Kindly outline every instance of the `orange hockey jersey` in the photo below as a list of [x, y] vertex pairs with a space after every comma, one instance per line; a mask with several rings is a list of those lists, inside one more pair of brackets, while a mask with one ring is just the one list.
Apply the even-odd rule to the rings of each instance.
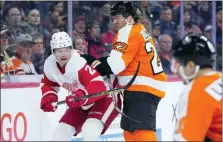
[[222, 86], [221, 73], [212, 72], [207, 75], [195, 78], [185, 89], [179, 99], [177, 113], [177, 123], [174, 136], [174, 141], [203, 141], [207, 138], [212, 141], [222, 141]]
[[165, 93], [166, 84], [167, 78], [164, 72], [158, 55], [156, 51], [154, 42], [152, 38], [148, 32], [142, 24], [136, 24], [132, 25], [127, 25], [121, 29], [119, 31], [116, 35], [114, 41], [113, 48], [110, 54], [110, 57], [108, 57], [107, 61], [111, 69], [114, 74], [118, 75], [119, 83], [120, 86], [123, 86], [127, 84], [133, 76], [136, 70], [139, 60], [140, 62], [140, 67], [138, 75], [135, 80], [131, 86], [128, 90], [131, 91], [138, 91], [147, 92], [160, 97], [164, 97]]

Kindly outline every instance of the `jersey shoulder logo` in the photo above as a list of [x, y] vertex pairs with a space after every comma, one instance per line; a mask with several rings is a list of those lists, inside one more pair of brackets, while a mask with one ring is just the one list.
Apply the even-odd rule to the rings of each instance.
[[127, 49], [128, 45], [124, 42], [117, 42], [113, 44], [113, 49], [118, 51], [122, 53], [125, 53], [123, 52]]

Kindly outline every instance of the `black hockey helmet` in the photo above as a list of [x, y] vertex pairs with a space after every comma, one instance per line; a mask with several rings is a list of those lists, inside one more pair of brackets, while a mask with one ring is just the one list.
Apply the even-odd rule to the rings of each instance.
[[173, 47], [173, 56], [179, 61], [181, 65], [185, 65], [188, 61], [193, 61], [195, 64], [200, 66], [200, 68], [205, 67], [212, 67], [216, 59], [216, 50], [213, 44], [203, 35], [199, 34], [189, 33], [181, 40], [179, 42], [176, 46]]
[[119, 15], [119, 14], [126, 18], [127, 17], [130, 15], [134, 17], [136, 16], [136, 13], [137, 9], [135, 4], [131, 1], [120, 1], [116, 2], [111, 8], [110, 11], [112, 16]]

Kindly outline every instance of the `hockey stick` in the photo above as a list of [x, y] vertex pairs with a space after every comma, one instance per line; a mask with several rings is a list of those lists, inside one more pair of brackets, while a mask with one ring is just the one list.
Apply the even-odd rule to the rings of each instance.
[[[74, 99], [77, 101], [84, 99], [88, 99], [89, 98], [101, 96], [111, 94], [109, 93], [120, 92], [126, 90], [131, 86], [138, 74], [140, 65], [140, 61], [138, 61], [138, 65], [135, 73], [134, 74], [134, 75], [127, 85], [122, 88], [115, 89], [104, 91], [106, 92], [101, 92], [93, 94], [87, 95], [82, 97], [76, 98]], [[63, 101], [60, 101], [56, 104], [59, 105], [66, 103], [64, 99]]]
[[116, 107], [116, 100], [113, 98], [115, 98], [114, 95], [112, 95], [113, 99], [113, 103], [117, 112], [118, 112], [123, 116], [129, 119], [130, 120], [134, 121], [138, 123], [142, 123], [142, 122], [132, 118], [127, 115], [121, 111], [118, 107], [117, 105]]

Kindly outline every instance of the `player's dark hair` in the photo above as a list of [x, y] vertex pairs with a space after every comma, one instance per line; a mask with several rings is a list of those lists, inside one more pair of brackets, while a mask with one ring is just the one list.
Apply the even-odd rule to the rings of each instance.
[[126, 18], [131, 15], [136, 23], [140, 18], [139, 19], [139, 15], [138, 17], [136, 10], [137, 12], [137, 8], [134, 2], [130, 1], [121, 1], [117, 2], [112, 6], [110, 11], [112, 16], [118, 15], [119, 14], [124, 15], [122, 16]]

